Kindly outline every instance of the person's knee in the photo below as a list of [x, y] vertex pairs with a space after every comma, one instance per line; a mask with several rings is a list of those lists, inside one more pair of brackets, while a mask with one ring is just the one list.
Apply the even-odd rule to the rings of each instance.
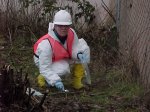
[[46, 87], [46, 82], [44, 77], [40, 74], [41, 75], [38, 75], [37, 79], [37, 83], [39, 87], [44, 88]]
[[82, 65], [83, 64], [75, 64], [73, 68], [73, 75], [76, 76], [81, 76], [82, 77], [84, 73], [84, 69]]

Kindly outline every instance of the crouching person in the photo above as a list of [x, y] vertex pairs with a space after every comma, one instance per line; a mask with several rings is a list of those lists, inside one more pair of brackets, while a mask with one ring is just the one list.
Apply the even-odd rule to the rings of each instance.
[[71, 27], [72, 22], [71, 15], [65, 10], [60, 10], [55, 14], [54, 18], [53, 23], [49, 23], [48, 33], [40, 38], [34, 45], [34, 61], [35, 63], [39, 69], [40, 74], [38, 77], [38, 83], [40, 87], [41, 87], [45, 86], [46, 82], [49, 86], [55, 86], [58, 90], [63, 91], [64, 91], [64, 85], [62, 81], [61, 76], [65, 75], [70, 73], [70, 68], [69, 66], [70, 62], [75, 62], [74, 64], [73, 75], [73, 82], [72, 84], [75, 89], [79, 89], [83, 87], [83, 85], [81, 81], [84, 75], [84, 71], [82, 66], [80, 62], [89, 62], [90, 60], [90, 51], [89, 47], [85, 41], [84, 39], [78, 39], [78, 37], [76, 33]]

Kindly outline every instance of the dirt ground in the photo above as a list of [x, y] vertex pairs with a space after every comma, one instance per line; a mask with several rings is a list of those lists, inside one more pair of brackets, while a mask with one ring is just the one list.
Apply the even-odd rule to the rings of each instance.
[[[149, 112], [148, 108], [143, 103], [141, 98], [137, 96], [133, 98], [129, 99], [123, 96], [108, 95], [104, 92], [106, 88], [110, 88], [110, 82], [107, 80], [101, 78], [97, 78], [92, 84], [91, 86], [87, 86], [83, 89], [79, 90], [74, 90], [69, 86], [66, 88], [70, 91], [65, 93], [64, 92], [60, 92], [58, 91], [54, 88], [47, 89], [43, 89], [39, 90], [42, 94], [46, 93], [46, 98], [41, 97], [33, 96], [28, 104], [26, 104], [25, 99], [28, 99], [28, 95], [22, 98], [14, 103], [9, 105], [4, 105], [0, 104], [0, 112]], [[100, 97], [104, 97], [107, 96], [107, 100], [111, 100], [112, 101], [108, 103], [100, 101], [104, 99], [100, 98]]]

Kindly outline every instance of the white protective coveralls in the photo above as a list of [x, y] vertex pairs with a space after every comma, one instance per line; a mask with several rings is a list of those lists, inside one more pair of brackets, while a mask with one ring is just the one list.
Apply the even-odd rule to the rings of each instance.
[[[49, 39], [44, 40], [40, 43], [39, 44], [36, 51], [36, 55], [40, 56], [39, 57], [38, 59], [35, 55], [34, 57], [34, 61], [36, 65], [39, 69], [41, 76], [42, 74], [48, 84], [49, 85], [54, 86], [54, 85], [56, 81], [61, 81], [61, 80], [60, 76], [71, 73], [70, 72], [69, 62], [70, 64], [71, 60], [67, 59], [69, 60], [66, 59], [54, 62], [52, 62], [52, 55], [53, 55], [51, 46], [48, 40]], [[74, 61], [79, 62], [78, 57], [77, 59], [77, 54], [80, 52], [85, 52], [87, 54], [88, 62], [90, 61], [90, 51], [88, 46], [84, 40], [85, 39], [78, 39], [78, 37], [74, 30], [72, 29], [71, 29], [74, 33], [74, 38], [72, 50], [72, 57], [73, 63]], [[48, 33], [51, 37], [60, 42], [59, 40], [56, 36], [53, 30], [54, 26], [54, 24], [53, 23], [49, 23], [49, 26]], [[64, 48], [67, 48], [66, 43], [65, 41]]]

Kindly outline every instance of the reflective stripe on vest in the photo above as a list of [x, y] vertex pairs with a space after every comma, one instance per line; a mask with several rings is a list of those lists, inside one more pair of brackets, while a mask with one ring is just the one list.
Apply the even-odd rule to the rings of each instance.
[[36, 51], [39, 44], [42, 40], [48, 39], [52, 48], [53, 55], [52, 60], [53, 62], [56, 61], [66, 58], [71, 58], [72, 56], [72, 46], [74, 38], [74, 34], [72, 30], [70, 29], [69, 28], [68, 35], [66, 42], [67, 40], [67, 50], [56, 40], [52, 38], [49, 34], [47, 34], [40, 38], [34, 45], [34, 52], [35, 56], [39, 57], [36, 55]]

